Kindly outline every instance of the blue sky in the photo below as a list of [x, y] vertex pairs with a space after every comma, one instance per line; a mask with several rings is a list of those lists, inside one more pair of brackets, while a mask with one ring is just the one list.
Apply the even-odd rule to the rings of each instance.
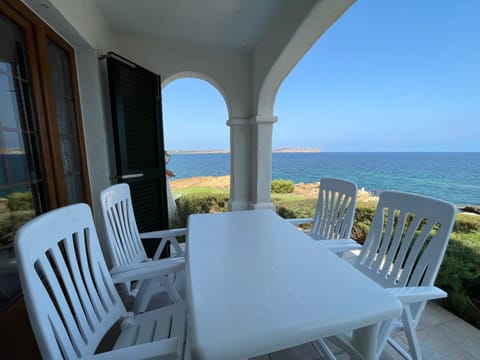
[[[317, 147], [324, 151], [480, 151], [480, 0], [409, 0], [405, 1], [359, 0], [317, 42], [284, 80], [277, 94], [274, 113], [280, 120], [274, 126], [273, 147]], [[165, 135], [167, 149], [229, 149], [229, 130], [225, 123], [228, 116], [224, 100], [215, 88], [205, 82], [194, 79], [179, 79], [166, 86], [163, 93]]]

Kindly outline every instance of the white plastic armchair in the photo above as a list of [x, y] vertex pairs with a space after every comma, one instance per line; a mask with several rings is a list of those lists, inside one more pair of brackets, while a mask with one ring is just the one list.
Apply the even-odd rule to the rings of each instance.
[[[402, 302], [403, 308], [401, 318], [381, 325], [378, 340], [378, 354], [379, 356], [387, 341], [406, 359], [422, 359], [419, 343], [416, 334], [416, 330], [427, 301], [446, 297], [447, 293], [433, 285], [435, 281], [444, 256], [455, 219], [456, 209], [452, 203], [420, 195], [389, 191], [381, 193], [371, 227], [361, 251], [354, 265], [359, 270], [393, 294]], [[394, 331], [404, 331], [408, 342], [408, 352], [389, 336]], [[332, 338], [337, 342], [339, 338]]]
[[352, 250], [360, 249], [361, 245], [354, 240], [350, 238], [354, 220], [357, 191], [357, 184], [346, 180], [334, 178], [322, 178], [320, 183], [318, 200], [314, 218], [294, 219], [287, 219], [290, 223], [296, 226], [311, 223], [311, 229], [307, 232], [309, 236], [315, 240], [321, 240], [323, 245], [327, 246], [331, 250], [336, 253], [342, 253]]
[[[137, 315], [127, 312], [111, 278], [101, 250], [90, 209], [87, 204], [75, 204], [46, 213], [34, 219], [20, 228], [16, 235], [15, 248], [24, 298], [32, 327], [43, 359], [166, 359], [183, 359], [185, 352], [184, 344], [186, 328], [185, 305], [181, 300], [159, 309]], [[144, 268], [141, 272], [137, 270], [134, 276], [142, 279], [163, 274], [158, 269]], [[129, 277], [128, 272], [124, 272], [121, 277], [126, 281]], [[163, 281], [168, 281], [167, 277], [163, 275]]]
[[[108, 187], [101, 192], [100, 199], [105, 233], [107, 237], [105, 243], [109, 258], [112, 264], [111, 274], [115, 283], [120, 283], [122, 294], [127, 302], [133, 302], [131, 311], [138, 313], [146, 310], [153, 294], [170, 290], [165, 288], [161, 282], [155, 279], [149, 279], [145, 281], [129, 281], [121, 283], [118, 277], [123, 271], [127, 271], [143, 265], [147, 261], [153, 263], [161, 269], [171, 268], [170, 272], [177, 289], [183, 292], [184, 262], [185, 262], [183, 250], [177, 241], [176, 237], [186, 235], [186, 228], [165, 230], [143, 233], [139, 233], [136, 223], [132, 204], [130, 190], [127, 184], [123, 183]], [[156, 238], [161, 239], [152, 260], [148, 258], [141, 239]], [[158, 259], [166, 245], [172, 245], [176, 257]], [[171, 298], [176, 294], [169, 293]], [[180, 271], [178, 265], [183, 265]]]

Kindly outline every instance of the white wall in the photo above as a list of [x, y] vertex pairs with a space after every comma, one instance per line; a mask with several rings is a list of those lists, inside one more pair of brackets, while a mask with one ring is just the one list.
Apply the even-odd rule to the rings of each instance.
[[[69, 28], [78, 34], [79, 40], [74, 42], [78, 46], [80, 41], [87, 43], [90, 48], [101, 51], [112, 50], [115, 45], [116, 37], [114, 33], [109, 27], [103, 16], [98, 9], [94, 0], [25, 0], [25, 2], [37, 9], [42, 18], [47, 18], [49, 23], [64, 36], [68, 36]], [[59, 13], [52, 16], [50, 13]], [[46, 9], [45, 5], [49, 6]]]
[[195, 73], [205, 75], [204, 79], [215, 85], [225, 98], [230, 118], [235, 117], [244, 117], [249, 115], [250, 109], [250, 61], [249, 54], [241, 51], [220, 49], [200, 46], [193, 44], [175, 42], [144, 37], [128, 36], [122, 36], [118, 39], [119, 53], [123, 56], [156, 73], [161, 75], [163, 85], [176, 78], [178, 74]]

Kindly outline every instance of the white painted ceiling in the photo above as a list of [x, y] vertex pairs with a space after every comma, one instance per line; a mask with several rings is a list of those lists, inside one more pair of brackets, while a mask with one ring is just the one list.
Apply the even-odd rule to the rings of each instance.
[[237, 49], [250, 49], [255, 46], [264, 31], [283, 5], [287, 0], [96, 0], [97, 5], [108, 23], [114, 31], [120, 34], [133, 34], [224, 48]]

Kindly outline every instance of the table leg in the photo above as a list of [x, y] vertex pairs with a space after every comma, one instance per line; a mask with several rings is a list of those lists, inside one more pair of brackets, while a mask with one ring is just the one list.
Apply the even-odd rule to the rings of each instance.
[[378, 334], [379, 324], [372, 325], [357, 329], [353, 333], [352, 344], [358, 352], [362, 355], [365, 360], [377, 360], [377, 340]]

